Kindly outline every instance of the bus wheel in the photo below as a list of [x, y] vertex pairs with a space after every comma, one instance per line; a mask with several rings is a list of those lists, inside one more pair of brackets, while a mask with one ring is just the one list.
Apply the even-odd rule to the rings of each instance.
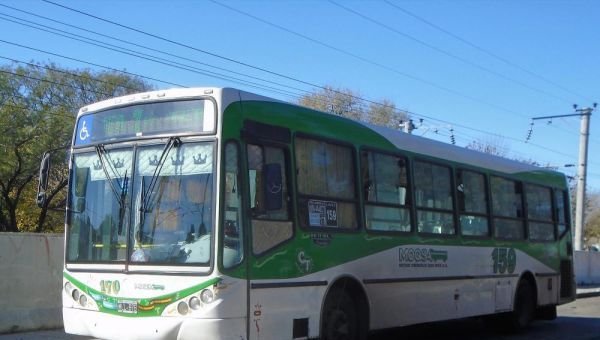
[[359, 323], [358, 314], [355, 302], [344, 291], [336, 290], [329, 294], [324, 306], [321, 333], [321, 340], [359, 340], [359, 331], [358, 327]]
[[521, 280], [518, 285], [513, 311], [510, 315], [509, 320], [509, 325], [512, 331], [517, 331], [526, 328], [534, 319], [536, 311], [536, 305], [535, 292], [530, 282], [526, 280]]

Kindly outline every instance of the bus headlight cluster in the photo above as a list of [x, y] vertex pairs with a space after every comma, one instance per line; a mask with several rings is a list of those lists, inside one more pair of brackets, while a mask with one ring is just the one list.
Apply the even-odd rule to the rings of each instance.
[[64, 284], [64, 289], [67, 295], [69, 295], [73, 300], [73, 301], [81, 307], [88, 309], [96, 309], [96, 308], [91, 302], [90, 304], [90, 300], [87, 295], [74, 286], [68, 281]]
[[167, 313], [170, 314], [176, 310], [179, 315], [187, 315], [194, 312], [199, 310], [215, 301], [215, 292], [210, 288], [206, 288], [201, 291], [186, 298], [180, 301], [170, 309], [167, 309]]

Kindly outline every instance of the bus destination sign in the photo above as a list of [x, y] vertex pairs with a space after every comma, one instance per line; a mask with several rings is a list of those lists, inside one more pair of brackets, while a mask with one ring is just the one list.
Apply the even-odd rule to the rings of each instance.
[[77, 123], [74, 142], [75, 146], [82, 146], [94, 143], [98, 143], [135, 138], [164, 135], [200, 134], [215, 132], [215, 111], [213, 101], [201, 99], [189, 100], [169, 101], [137, 104], [101, 111], [81, 116]]

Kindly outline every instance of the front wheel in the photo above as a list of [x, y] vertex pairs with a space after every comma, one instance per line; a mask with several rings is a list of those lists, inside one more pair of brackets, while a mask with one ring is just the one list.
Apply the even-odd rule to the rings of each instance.
[[329, 294], [325, 303], [322, 317], [321, 340], [359, 340], [359, 324], [358, 313], [355, 301], [350, 298], [347, 293], [337, 289]]

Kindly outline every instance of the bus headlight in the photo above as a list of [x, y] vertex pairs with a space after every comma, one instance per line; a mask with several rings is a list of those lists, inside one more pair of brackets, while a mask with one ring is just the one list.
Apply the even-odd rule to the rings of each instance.
[[181, 301], [177, 306], [177, 311], [182, 315], [186, 315], [189, 311], [189, 309], [188, 305], [185, 301]]
[[201, 291], [200, 297], [201, 301], [205, 304], [209, 304], [213, 302], [214, 300], [214, 293], [209, 289], [205, 289]]
[[87, 301], [88, 303], [87, 297], [85, 295], [81, 294], [78, 301], [81, 306], [86, 307], [87, 305]]
[[72, 292], [71, 297], [72, 295], [73, 300], [78, 301], [79, 301], [80, 295], [80, 293], [78, 289], [74, 289]]
[[201, 303], [200, 299], [196, 296], [192, 296], [194, 297], [190, 298], [189, 303], [190, 308], [194, 309], [192, 310], [197, 310], [201, 308]]
[[74, 287], [73, 286], [69, 281], [67, 281], [64, 286], [65, 292], [69, 295], [71, 295]]

